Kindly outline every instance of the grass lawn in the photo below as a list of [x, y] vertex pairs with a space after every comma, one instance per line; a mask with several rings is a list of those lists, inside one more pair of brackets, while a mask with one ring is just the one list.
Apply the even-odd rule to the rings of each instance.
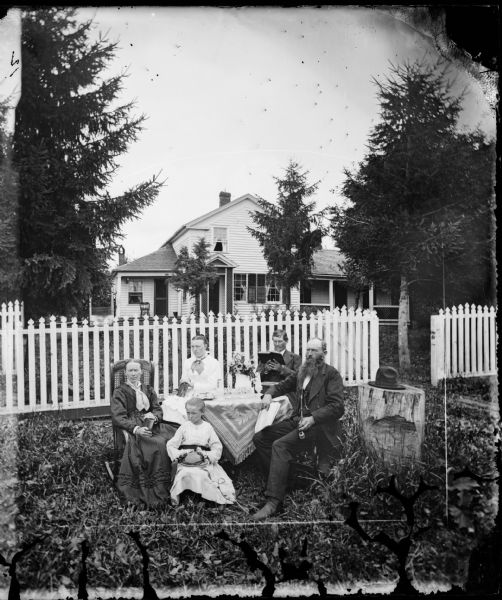
[[[396, 578], [397, 559], [381, 544], [364, 542], [356, 532], [344, 523], [350, 501], [359, 501], [359, 514], [363, 527], [371, 536], [382, 529], [396, 539], [407, 532], [402, 506], [393, 497], [374, 493], [378, 485], [386, 485], [392, 472], [368, 454], [361, 442], [356, 421], [357, 388], [346, 388], [345, 453], [338, 478], [327, 482], [313, 481], [308, 489], [294, 490], [287, 497], [280, 524], [252, 524], [239, 506], [212, 509], [190, 500], [182, 509], [164, 508], [145, 510], [121, 504], [103, 465], [112, 455], [112, 434], [110, 420], [73, 422], [41, 415], [17, 422], [17, 475], [15, 524], [17, 540], [3, 541], [0, 552], [9, 559], [21, 543], [39, 535], [48, 536], [19, 562], [18, 572], [22, 587], [56, 589], [62, 584], [75, 591], [80, 567], [80, 543], [85, 537], [92, 547], [87, 562], [89, 586], [115, 589], [122, 586], [142, 587], [141, 555], [126, 532], [137, 529], [149, 549], [151, 582], [157, 589], [184, 586], [265, 584], [260, 571], [251, 572], [240, 549], [214, 535], [223, 529], [236, 541], [243, 535], [280, 580], [283, 549], [288, 551], [286, 562], [300, 564], [303, 541], [307, 540], [306, 556], [313, 565], [307, 572], [311, 582], [320, 578], [328, 585], [352, 587], [361, 582], [393, 582]], [[426, 390], [426, 428], [422, 462], [398, 475], [401, 491], [412, 494], [421, 477], [439, 489], [421, 495], [415, 511], [418, 524], [432, 526], [413, 542], [408, 561], [408, 572], [417, 586], [429, 583], [462, 585], [466, 579], [469, 556], [477, 541], [492, 530], [497, 509], [495, 483], [460, 478], [449, 491], [450, 515], [445, 521], [444, 391], [428, 384], [430, 370], [424, 333], [412, 332], [413, 369], [403, 380]], [[456, 401], [462, 397], [488, 404], [489, 394], [487, 383], [475, 379], [448, 382], [448, 461], [453, 473], [466, 467], [479, 475], [495, 478], [495, 421], [488, 410]], [[263, 481], [251, 456], [233, 474], [239, 504], [252, 512], [262, 504]], [[381, 364], [396, 364], [397, 356], [391, 350], [396, 332], [390, 329], [382, 335]], [[1, 426], [0, 447], [9, 448], [12, 427]]]

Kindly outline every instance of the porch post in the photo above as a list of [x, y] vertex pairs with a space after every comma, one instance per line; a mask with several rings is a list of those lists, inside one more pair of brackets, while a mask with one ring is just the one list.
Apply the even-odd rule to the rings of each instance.
[[333, 281], [331, 278], [329, 281], [329, 302], [330, 310], [333, 310], [334, 306], [334, 290]]
[[[115, 307], [116, 311], [114, 316], [119, 317], [121, 316], [121, 311], [120, 310], [121, 304], [120, 299], [121, 301], [122, 281], [122, 275], [119, 273], [117, 277], [116, 288], [116, 295], [115, 297], [116, 303]], [[113, 303], [113, 298], [112, 301]]]
[[225, 314], [233, 314], [233, 267], [225, 268]]

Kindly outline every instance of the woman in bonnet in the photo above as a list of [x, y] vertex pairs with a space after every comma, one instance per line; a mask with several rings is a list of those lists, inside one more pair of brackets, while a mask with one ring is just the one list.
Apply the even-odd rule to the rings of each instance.
[[161, 423], [162, 411], [155, 392], [152, 388], [141, 383], [141, 365], [132, 358], [125, 365], [125, 382], [115, 389], [111, 401], [112, 423], [129, 433], [130, 437], [122, 458], [117, 483], [117, 487], [127, 500], [134, 502], [143, 502], [149, 506], [165, 503], [170, 497], [170, 477], [171, 463], [166, 450], [166, 443], [175, 434], [177, 426]]

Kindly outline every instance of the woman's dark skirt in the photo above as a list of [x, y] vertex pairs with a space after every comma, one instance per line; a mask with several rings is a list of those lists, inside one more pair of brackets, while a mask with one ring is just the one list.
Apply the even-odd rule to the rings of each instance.
[[153, 436], [149, 437], [130, 435], [123, 454], [117, 481], [117, 487], [127, 500], [137, 503], [143, 502], [148, 506], [153, 506], [170, 501], [171, 471], [171, 462], [167, 454], [166, 447], [167, 441], [172, 438], [176, 431], [177, 426], [164, 423], [160, 423], [154, 427]]

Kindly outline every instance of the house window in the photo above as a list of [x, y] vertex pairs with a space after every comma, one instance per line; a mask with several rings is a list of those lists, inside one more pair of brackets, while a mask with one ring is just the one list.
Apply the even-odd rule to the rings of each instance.
[[262, 304], [266, 302], [266, 291], [265, 274], [248, 274], [248, 303], [253, 303]]
[[280, 290], [273, 284], [267, 285], [265, 274], [253, 274], [234, 274], [234, 301], [240, 301], [252, 304], [279, 303], [281, 297]]
[[234, 301], [246, 301], [247, 276], [246, 274], [234, 274]]
[[128, 300], [129, 304], [139, 304], [143, 302], [143, 298], [142, 281], [140, 280], [130, 280], [128, 286]]
[[227, 229], [226, 227], [213, 227], [213, 251], [218, 252], [228, 252], [228, 248]]
[[268, 286], [267, 295], [267, 302], [273, 303], [277, 303], [280, 302], [280, 290], [274, 285], [276, 284], [271, 284], [273, 285]]

